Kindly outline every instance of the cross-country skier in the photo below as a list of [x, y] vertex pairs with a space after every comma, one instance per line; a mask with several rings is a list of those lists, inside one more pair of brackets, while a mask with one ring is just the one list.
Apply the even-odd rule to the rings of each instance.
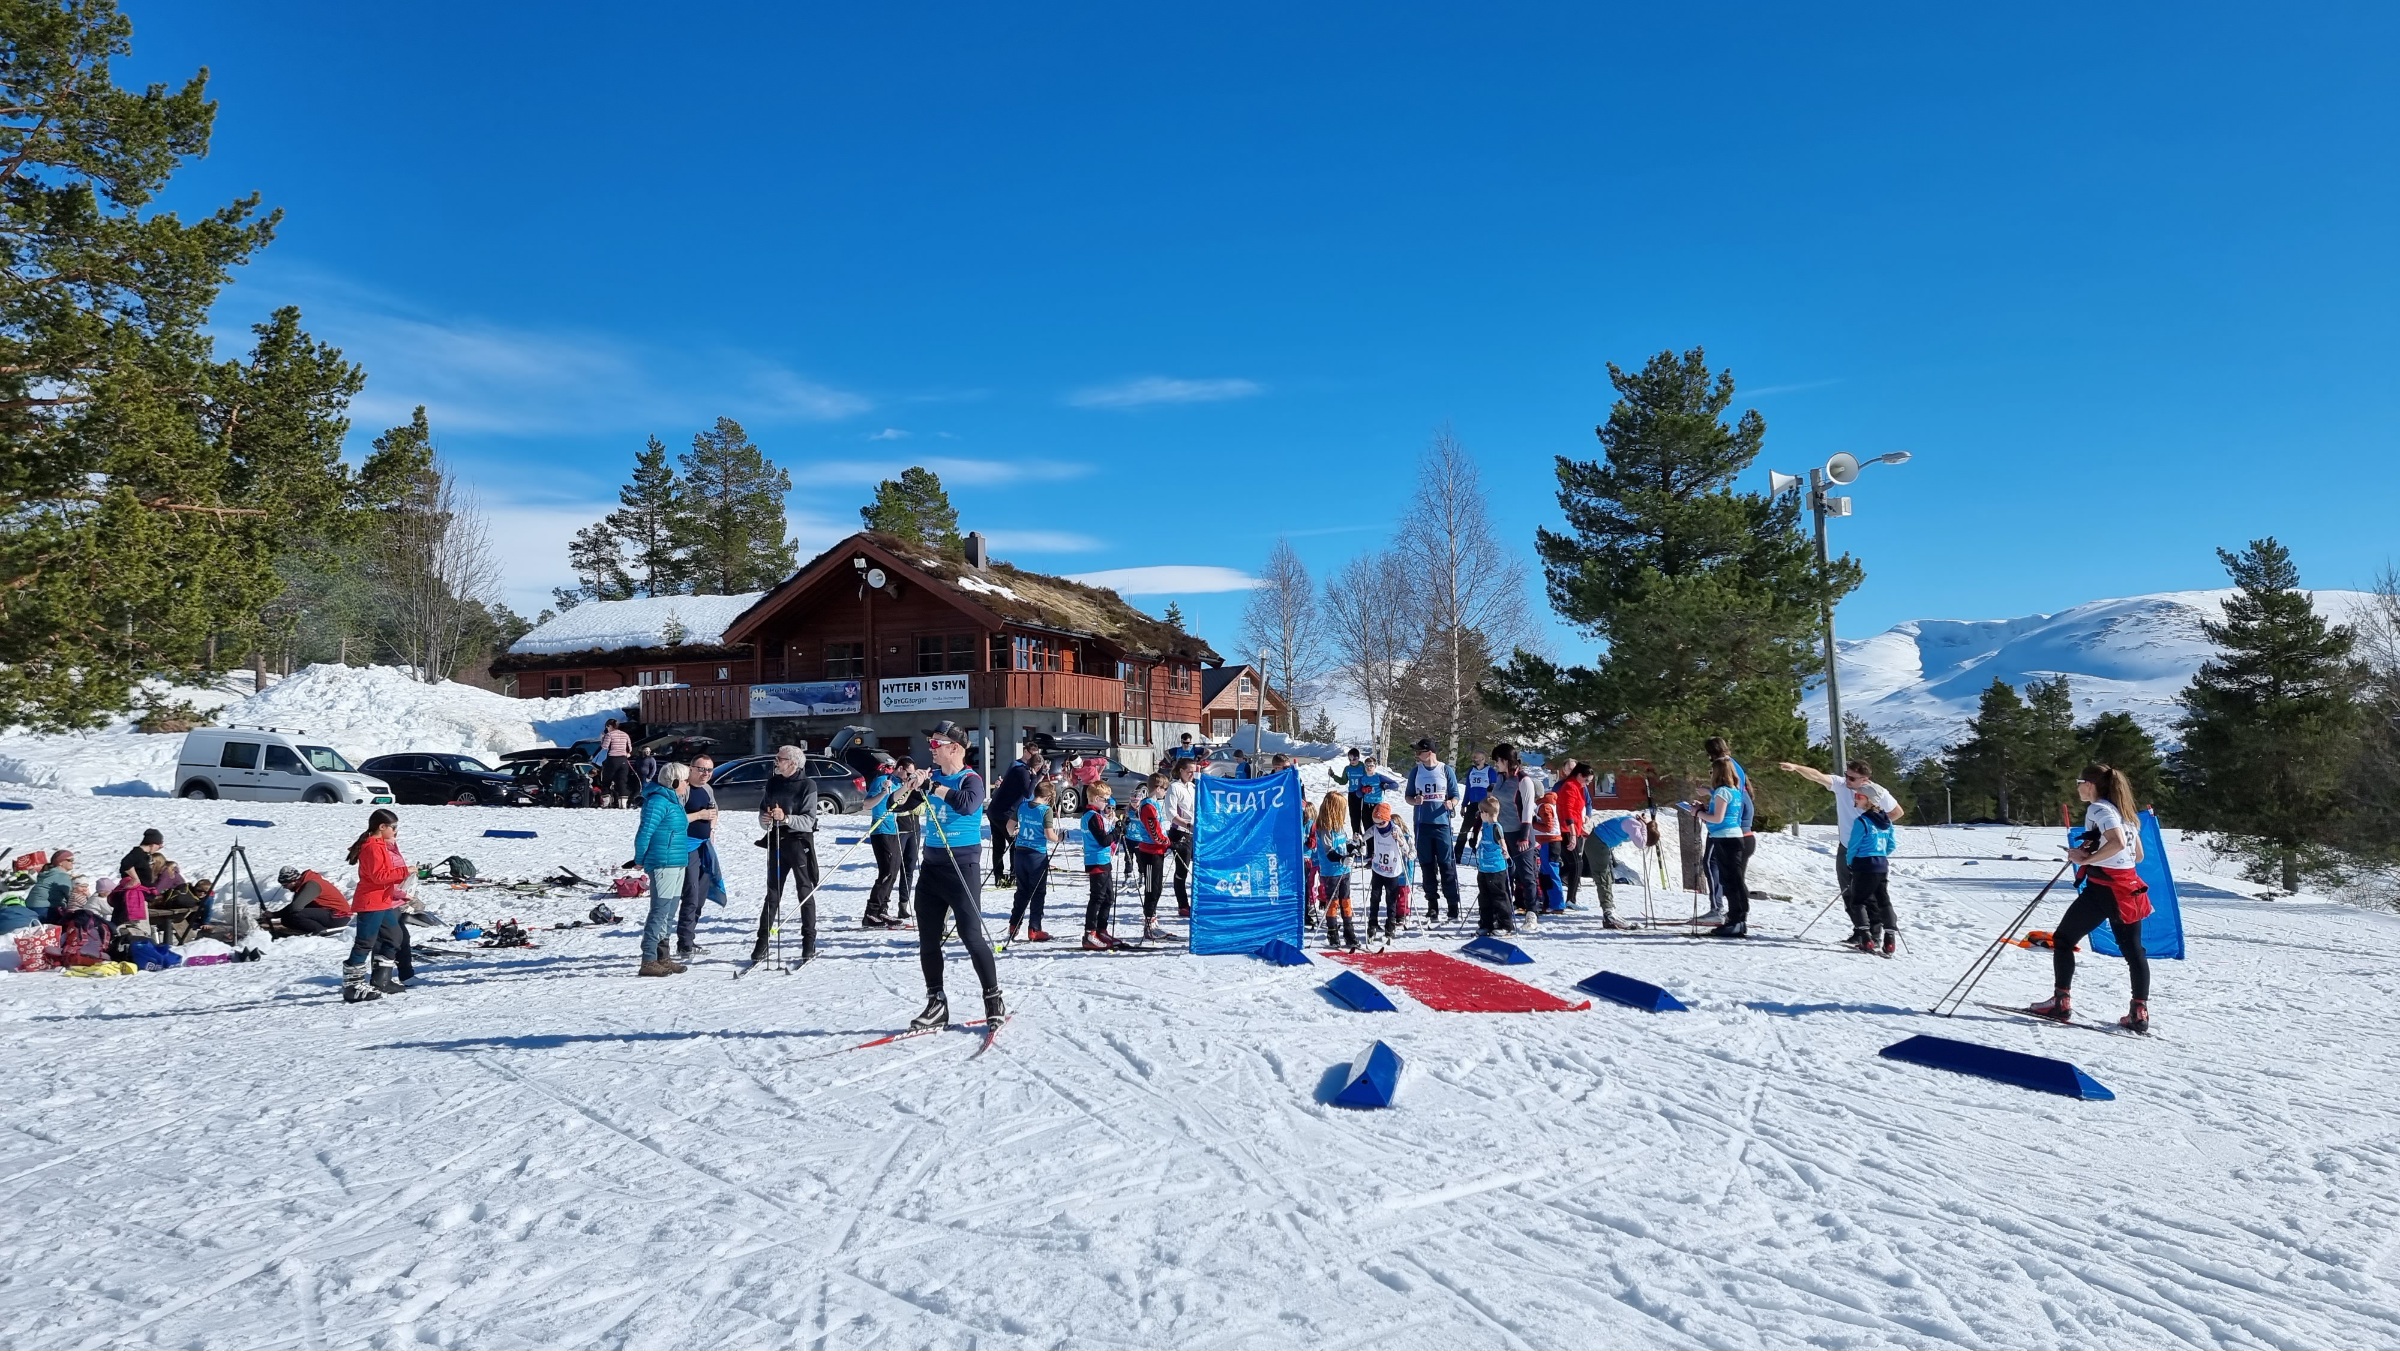
[[1191, 914], [1190, 880], [1193, 867], [1193, 846], [1197, 790], [1198, 760], [1180, 756], [1174, 761], [1166, 795], [1170, 845], [1175, 862], [1174, 889], [1178, 905], [1178, 916], [1188, 918]]
[[1022, 927], [1030, 918], [1029, 942], [1047, 942], [1051, 936], [1042, 928], [1051, 847], [1061, 835], [1050, 816], [1057, 789], [1053, 782], [1045, 778], [1034, 785], [1029, 798], [1018, 805], [1013, 815], [1014, 836], [1012, 865], [1015, 883], [1015, 894], [1007, 940], [1014, 943]]
[[1347, 752], [1348, 762], [1342, 771], [1342, 783], [1348, 798], [1347, 809], [1349, 818], [1362, 833], [1368, 824], [1367, 805], [1363, 793], [1368, 771], [1360, 748], [1352, 747]]
[[903, 876], [905, 867], [903, 823], [905, 811], [921, 804], [921, 799], [905, 788], [896, 768], [877, 773], [869, 783], [866, 809], [871, 821], [868, 843], [877, 870], [860, 923], [861, 928], [906, 927], [906, 920], [895, 922], [889, 910], [890, 901]]
[[757, 822], [769, 834], [759, 842], [769, 849], [768, 886], [750, 959], [753, 964], [767, 960], [769, 938], [776, 928], [786, 877], [793, 880], [802, 928], [802, 962], [815, 957], [817, 915], [816, 892], [820, 878], [815, 842], [815, 789], [805, 772], [805, 751], [798, 745], [781, 745], [761, 796]]
[[2131, 1006], [2118, 1025], [2134, 1032], [2147, 1033], [2150, 971], [2142, 934], [2142, 920], [2152, 911], [2147, 887], [2136, 872], [2143, 846], [2132, 822], [2139, 818], [2130, 784], [2124, 773], [2105, 763], [2091, 763], [2082, 770], [2076, 785], [2078, 796], [2087, 805], [2081, 844], [2069, 850], [2069, 860], [2077, 866], [2080, 891], [2053, 933], [2054, 995], [2026, 1011], [2062, 1022], [2070, 1020], [2076, 945], [2104, 922], [2108, 924], [2125, 961], [2131, 984]]
[[[910, 928], [913, 922], [915, 885], [923, 863], [925, 800], [922, 793], [903, 792], [896, 801], [893, 814], [901, 840], [900, 867], [897, 884], [897, 906], [891, 927]], [[904, 755], [897, 758], [893, 772], [904, 784], [917, 767], [912, 757]]]
[[1401, 895], [1414, 845], [1407, 826], [1395, 816], [1390, 803], [1377, 803], [1372, 809], [1372, 826], [1365, 832], [1367, 857], [1371, 874], [1368, 936], [1371, 941], [1377, 934], [1379, 913], [1382, 917], [1382, 934], [1387, 943], [1398, 936], [1401, 925]]
[[1086, 788], [1086, 808], [1080, 822], [1083, 862], [1089, 889], [1082, 945], [1085, 950], [1105, 950], [1119, 945], [1113, 934], [1114, 874], [1114, 845], [1118, 837], [1111, 810], [1111, 790], [1105, 779], [1096, 781]]
[[1487, 753], [1478, 750], [1474, 755], [1474, 763], [1465, 773], [1463, 807], [1464, 824], [1454, 848], [1454, 857], [1463, 860], [1468, 850], [1477, 848], [1486, 817], [1479, 808], [1489, 796], [1494, 777]]
[[[992, 837], [996, 842], [1013, 836], [1011, 818], [1019, 805], [1030, 797], [1034, 784], [1044, 778], [1044, 758], [1038, 744], [1029, 739], [1023, 745], [1019, 759], [1012, 763], [992, 792], [988, 813]], [[995, 846], [994, 853], [994, 882], [1003, 885], [1009, 884], [1010, 850]]]
[[1123, 834], [1135, 861], [1142, 888], [1143, 940], [1156, 941], [1168, 936], [1157, 924], [1157, 915], [1164, 882], [1166, 859], [1172, 848], [1166, 800], [1166, 779], [1153, 774], [1143, 785], [1134, 803], [1129, 806]]
[[1407, 775], [1407, 798], [1415, 805], [1414, 818], [1418, 862], [1426, 900], [1424, 911], [1428, 923], [1440, 921], [1442, 896], [1448, 894], [1450, 920], [1458, 919], [1462, 902], [1454, 844], [1453, 814], [1459, 809], [1463, 789], [1453, 768], [1441, 762], [1432, 738], [1421, 738], [1415, 744], [1416, 762]]
[[1778, 768], [1822, 785], [1834, 793], [1837, 819], [1835, 867], [1837, 886], [1854, 929], [1846, 941], [1854, 944], [1870, 936], [1867, 918], [1854, 897], [1847, 844], [1857, 811], [1853, 794], [1865, 791], [1873, 805], [1896, 824], [1906, 814], [1895, 797], [1873, 781], [1871, 767], [1862, 760], [1851, 760], [1840, 777], [1791, 762], [1780, 762]]
[[1477, 837], [1476, 869], [1478, 886], [1479, 933], [1486, 936], [1514, 929], [1509, 880], [1512, 865], [1505, 836], [1499, 825], [1501, 802], [1497, 796], [1487, 795], [1477, 809], [1480, 826]]
[[1706, 858], [1726, 899], [1725, 921], [1706, 932], [1713, 937], [1746, 937], [1749, 906], [1742, 824], [1744, 793], [1736, 784], [1736, 772], [1729, 757], [1718, 757], [1711, 761], [1711, 792], [1698, 817], [1707, 828]]
[[1856, 817], [1846, 843], [1853, 890], [1857, 892], [1871, 931], [1866, 938], [1851, 944], [1860, 950], [1894, 956], [1897, 945], [1897, 923], [1889, 893], [1889, 857], [1895, 844], [1890, 817], [1876, 807], [1869, 795], [1862, 791], [1853, 794]]
[[1354, 922], [1351, 895], [1351, 857], [1346, 794], [1328, 791], [1320, 803], [1315, 824], [1317, 862], [1324, 903], [1324, 914], [1328, 946], [1358, 950], [1359, 942]]
[[925, 733], [934, 765], [914, 772], [907, 785], [926, 794], [926, 844], [918, 882], [920, 962], [927, 989], [927, 1006], [910, 1025], [914, 1031], [948, 1024], [949, 1011], [944, 988], [943, 931], [947, 920], [954, 919], [981, 986], [986, 1020], [994, 1023], [1007, 1016], [993, 953], [984, 930], [980, 902], [982, 814], [987, 792], [981, 775], [966, 765], [966, 732], [947, 719]]

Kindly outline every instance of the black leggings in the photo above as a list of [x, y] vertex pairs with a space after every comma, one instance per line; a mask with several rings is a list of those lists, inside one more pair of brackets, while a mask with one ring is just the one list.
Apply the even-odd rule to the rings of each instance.
[[1384, 926], [1387, 933], [1396, 931], [1400, 923], [1400, 894], [1404, 884], [1404, 878], [1374, 873], [1371, 880], [1368, 926], [1371, 931], [1376, 927], [1379, 912], [1384, 915]]
[[947, 919], [955, 919], [960, 940], [965, 947], [985, 995], [998, 993], [996, 962], [984, 930], [980, 902], [981, 852], [979, 844], [949, 849], [929, 844], [924, 851], [924, 864], [917, 881], [920, 964], [929, 995], [940, 993], [944, 987], [943, 930]]
[[876, 876], [870, 890], [866, 911], [867, 916], [880, 918], [888, 915], [890, 901], [903, 869], [903, 836], [897, 832], [870, 834], [869, 845], [876, 867]]
[[1484, 826], [1484, 820], [1480, 813], [1481, 798], [1465, 802], [1465, 824], [1453, 849], [1453, 859], [1463, 861], [1464, 854], [1478, 846]]
[[1132, 851], [1142, 886], [1144, 922], [1154, 919], [1157, 913], [1164, 884], [1166, 855], [1136, 850]]
[[815, 949], [817, 914], [816, 893], [820, 878], [813, 834], [789, 829], [780, 832], [780, 847], [773, 843], [774, 833], [771, 829], [768, 865], [768, 886], [754, 942], [754, 960], [764, 960], [769, 938], [777, 926], [786, 878], [793, 879], [801, 924], [803, 960], [813, 955]]
[[1111, 867], [1104, 866], [1086, 869], [1089, 887], [1084, 929], [1086, 933], [1113, 931], [1113, 911], [1115, 896], [1115, 883]]
[[1015, 891], [1010, 924], [1013, 931], [1030, 917], [1032, 929], [1042, 930], [1050, 858], [1046, 852], [1020, 846], [1015, 848], [1012, 858]]
[[1849, 863], [1851, 893], [1868, 929], [1892, 933], [1898, 927], [1888, 888], [1888, 863], [1882, 858], [1862, 859]]
[[1746, 880], [1747, 850], [1745, 838], [1737, 837], [1712, 837], [1707, 840], [1707, 861], [1723, 894], [1726, 908], [1726, 924], [1746, 923], [1750, 907]]
[[2146, 1001], [2149, 993], [2150, 972], [2142, 937], [2141, 921], [2126, 923], [2119, 919], [2114, 893], [2103, 886], [2087, 885], [2069, 907], [2053, 935], [2054, 984], [2060, 991], [2071, 989], [2075, 966], [2074, 947], [2103, 923], [2107, 923], [2128, 967], [2132, 999]]

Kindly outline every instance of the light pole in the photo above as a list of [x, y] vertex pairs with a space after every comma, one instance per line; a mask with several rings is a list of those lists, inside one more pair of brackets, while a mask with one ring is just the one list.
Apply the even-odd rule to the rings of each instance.
[[[1848, 496], [1828, 496], [1827, 486], [1846, 486], [1854, 482], [1865, 465], [1906, 463], [1912, 455], [1906, 450], [1887, 453], [1863, 462], [1847, 452], [1836, 453], [1824, 466], [1809, 470], [1809, 504], [1813, 516], [1815, 548], [1821, 581], [1829, 575], [1826, 521], [1828, 516], [1850, 516], [1852, 503]], [[1830, 742], [1836, 776], [1843, 774], [1848, 762], [1839, 698], [1832, 594], [1828, 586], [1821, 603], [1822, 635]], [[1777, 494], [1800, 485], [1799, 477], [1770, 470], [1770, 490]]]

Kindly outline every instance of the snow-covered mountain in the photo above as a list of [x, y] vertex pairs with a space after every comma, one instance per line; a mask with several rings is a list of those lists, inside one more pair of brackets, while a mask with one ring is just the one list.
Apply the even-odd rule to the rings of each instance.
[[[2021, 688], [2030, 680], [2068, 676], [2079, 721], [2112, 709], [2128, 712], [2161, 741], [2172, 741], [2178, 694], [2213, 651], [2200, 622], [2219, 620], [2230, 589], [2174, 592], [2092, 602], [2052, 614], [2000, 620], [1920, 620], [1905, 622], [1873, 637], [1839, 643], [1838, 666], [1844, 712], [1858, 715], [1905, 756], [1930, 753], [1962, 737], [1983, 692], [1996, 677]], [[2336, 622], [2353, 623], [2374, 599], [2367, 592], [2316, 591], [2317, 612]], [[1821, 685], [1811, 690], [1804, 705], [1814, 736], [1824, 735], [1825, 705]]]

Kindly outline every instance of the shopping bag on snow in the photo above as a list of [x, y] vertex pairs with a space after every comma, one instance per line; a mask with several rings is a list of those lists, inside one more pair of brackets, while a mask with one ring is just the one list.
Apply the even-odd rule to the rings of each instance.
[[60, 965], [59, 956], [60, 930], [56, 925], [42, 924], [17, 932], [13, 937], [19, 960], [19, 970], [29, 972], [55, 969]]

